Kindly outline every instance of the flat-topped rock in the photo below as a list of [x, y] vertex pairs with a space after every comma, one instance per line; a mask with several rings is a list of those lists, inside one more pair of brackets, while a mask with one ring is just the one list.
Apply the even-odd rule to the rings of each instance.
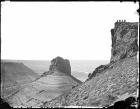
[[52, 60], [51, 59], [51, 64], [49, 70], [52, 71], [57, 71], [57, 70], [61, 72], [66, 74], [71, 75], [71, 70], [70, 61], [67, 59], [62, 59], [64, 58], [57, 56], [59, 57], [57, 57]]
[[122, 22], [117, 22], [116, 21], [115, 26], [112, 30], [111, 28], [112, 42], [111, 58], [111, 60], [109, 61], [113, 62], [118, 61], [116, 60], [123, 59], [129, 57], [135, 56], [137, 55], [138, 47], [137, 40], [138, 42], [138, 23]]

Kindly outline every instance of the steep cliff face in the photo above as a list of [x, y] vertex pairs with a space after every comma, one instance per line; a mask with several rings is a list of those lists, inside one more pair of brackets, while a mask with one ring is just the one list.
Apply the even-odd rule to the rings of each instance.
[[49, 70], [52, 71], [56, 71], [57, 70], [63, 73], [71, 75], [71, 68], [69, 60], [65, 59], [62, 59], [64, 58], [57, 56], [59, 57], [54, 58], [51, 62], [51, 64]]
[[111, 29], [112, 41], [111, 59], [111, 62], [115, 62], [121, 59], [122, 59], [135, 56], [137, 55], [138, 47], [137, 43], [138, 39], [138, 25], [137, 23], [123, 22], [116, 22], [115, 24], [115, 28], [113, 29]]
[[115, 25], [114, 29], [111, 30], [112, 38], [112, 49], [111, 51], [112, 55], [110, 61], [110, 63], [106, 65], [102, 65], [95, 69], [92, 74], [89, 75], [89, 79], [82, 84], [76, 87], [69, 92], [62, 95], [50, 101], [43, 104], [42, 107], [48, 107], [69, 106], [91, 106], [95, 107], [102, 106], [107, 106], [112, 104], [117, 101], [125, 99], [130, 96], [136, 96], [137, 94], [138, 84], [137, 80], [138, 74], [138, 67], [137, 56], [138, 47], [137, 43], [138, 35], [138, 23], [122, 22], [116, 22]]
[[111, 68], [113, 64], [114, 63], [118, 61], [123, 59], [132, 57], [137, 55], [138, 49], [138, 23], [122, 22], [117, 22], [116, 21], [115, 26], [112, 30], [111, 28], [112, 43], [111, 56], [110, 63], [106, 65], [101, 65], [95, 69], [91, 75], [89, 76], [89, 80], [90, 79], [97, 74], [101, 72], [106, 70], [107, 69]]

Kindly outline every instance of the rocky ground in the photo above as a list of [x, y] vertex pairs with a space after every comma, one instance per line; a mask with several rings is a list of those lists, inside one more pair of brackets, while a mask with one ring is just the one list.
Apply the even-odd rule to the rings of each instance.
[[1, 93], [1, 97], [5, 99], [18, 91], [21, 86], [21, 85], [29, 83], [36, 79], [39, 75], [37, 74], [32, 70], [23, 64], [22, 63], [8, 62], [2, 61], [1, 64], [1, 91], [2, 89]]
[[[111, 29], [112, 41], [111, 58], [109, 63], [105, 65], [101, 65], [94, 70], [88, 77], [86, 81], [82, 83], [71, 75], [71, 69], [70, 65], [69, 60], [58, 57], [54, 58], [51, 62], [51, 64], [48, 72], [44, 72], [42, 75], [32, 82], [24, 85], [12, 96], [7, 99], [6, 100], [10, 106], [17, 107], [68, 107], [72, 106], [101, 107], [106, 107], [114, 104], [115, 108], [111, 106], [110, 109], [125, 109], [124, 105], [129, 109], [127, 105], [131, 105], [137, 97], [139, 84], [138, 83], [138, 75], [139, 77], [138, 66], [139, 64], [137, 60], [138, 44], [137, 45], [138, 37], [138, 23], [134, 22], [116, 22], [114, 27], [115, 28]], [[116, 106], [120, 105], [121, 108]]]
[[[21, 84], [19, 88], [15, 87], [16, 91], [11, 95], [5, 99], [9, 104], [10, 106], [15, 107], [38, 107], [44, 103], [44, 102], [49, 101], [67, 92], [74, 87], [82, 83], [81, 82], [81, 81], [77, 79], [71, 75], [71, 69], [70, 64], [68, 60], [64, 60], [64, 59], [60, 57], [56, 57], [51, 61], [50, 70], [46, 72], [44, 72], [41, 76], [37, 77], [34, 81], [30, 82], [29, 82], [26, 84]], [[12, 89], [9, 92], [14, 91], [13, 88], [14, 88], [12, 85]], [[9, 71], [8, 73], [10, 73]]]
[[137, 42], [138, 38], [138, 23], [122, 22], [116, 22], [115, 25], [114, 29], [111, 30], [112, 38], [112, 48], [111, 52], [112, 56], [111, 55], [110, 63], [106, 65], [102, 65], [95, 69], [95, 70], [84, 83], [76, 87], [69, 92], [58, 97], [48, 102], [46, 102], [41, 106], [44, 107], [56, 107], [75, 106], [87, 106], [100, 107], [109, 106], [114, 103], [118, 101], [123, 100], [131, 96], [136, 97], [138, 93], [137, 92], [139, 86], [137, 81], [138, 75], [138, 67], [137, 56], [138, 46]]

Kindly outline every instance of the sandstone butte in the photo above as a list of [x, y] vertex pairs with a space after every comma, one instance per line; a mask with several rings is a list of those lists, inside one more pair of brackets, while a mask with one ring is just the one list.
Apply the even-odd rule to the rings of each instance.
[[[62, 58], [58, 56], [51, 61], [51, 65], [50, 66], [49, 71], [45, 72], [40, 76], [36, 76], [36, 78], [34, 77], [35, 75], [35, 73], [30, 69], [23, 64], [22, 63], [8, 62], [1, 63], [3, 71], [2, 69], [2, 71], [3, 77], [5, 81], [3, 81], [3, 85], [4, 87], [2, 91], [4, 96], [1, 98], [5, 101], [12, 107], [38, 107], [44, 103], [44, 102], [49, 101], [67, 92], [73, 88], [74, 87], [82, 83], [82, 82], [71, 75], [71, 68], [69, 60], [65, 59]], [[34, 78], [30, 81], [29, 81], [31, 77]]]
[[44, 104], [40, 107], [56, 107], [75, 106], [83, 106], [102, 107], [111, 105], [116, 102], [127, 98], [132, 96], [135, 97], [137, 96], [138, 92], [137, 93], [138, 87], [138, 62], [137, 58], [138, 46], [137, 42], [138, 40], [138, 23], [136, 22], [129, 22], [117, 21], [113, 29], [111, 29], [112, 40], [112, 44], [111, 55], [110, 63], [106, 65], [102, 65], [95, 69], [93, 72], [85, 82], [79, 85], [68, 92], [56, 98], [49, 101], [42, 103]]

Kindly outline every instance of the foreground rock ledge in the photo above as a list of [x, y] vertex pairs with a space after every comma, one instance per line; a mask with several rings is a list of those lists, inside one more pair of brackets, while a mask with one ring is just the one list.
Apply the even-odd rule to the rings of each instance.
[[60, 107], [67, 106], [91, 106], [95, 107], [104, 106], [108, 106], [116, 102], [127, 98], [131, 96], [137, 96], [137, 92], [138, 82], [137, 84], [138, 70], [137, 54], [138, 48], [137, 42], [138, 36], [138, 23], [122, 22], [116, 22], [115, 25], [114, 29], [111, 30], [112, 38], [112, 48], [111, 53], [112, 55], [109, 64], [100, 66], [92, 73], [87, 81], [77, 87], [73, 89], [69, 92], [58, 97], [50, 101], [43, 104], [42, 107], [57, 107], [62, 106]]

